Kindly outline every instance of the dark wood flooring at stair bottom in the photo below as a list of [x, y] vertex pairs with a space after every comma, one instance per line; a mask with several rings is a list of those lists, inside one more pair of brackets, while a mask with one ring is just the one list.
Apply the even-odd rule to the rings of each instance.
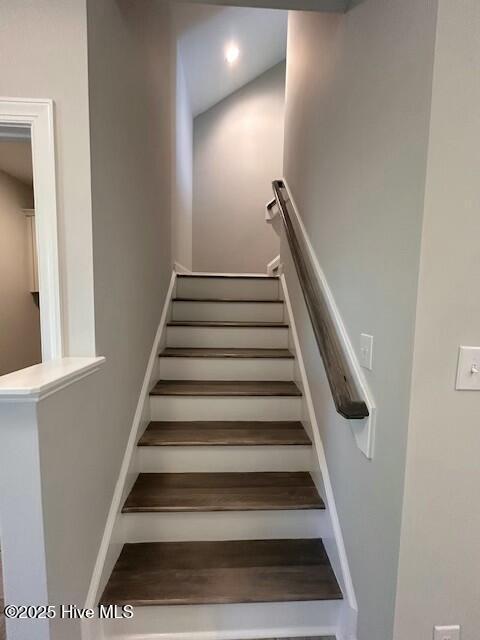
[[300, 390], [294, 382], [290, 381], [232, 381], [220, 380], [216, 381], [202, 380], [160, 380], [149, 393], [154, 396], [245, 396], [301, 396], [302, 394]]
[[288, 540], [142, 543], [124, 546], [101, 600], [105, 604], [129, 604], [136, 606], [186, 604], [211, 604], [296, 601], [341, 599], [342, 595], [320, 538]]
[[139, 475], [131, 492], [123, 508], [123, 513], [142, 512], [176, 512], [278, 510], [313, 509], [324, 509], [324, 504], [308, 472], [258, 472], [242, 473], [143, 473]]
[[169, 321], [167, 324], [168, 327], [215, 327], [242, 328], [259, 328], [282, 329], [286, 329], [289, 325], [283, 322], [269, 322], [247, 321], [196, 321], [182, 321], [178, 320], [176, 321]]
[[293, 354], [287, 349], [271, 349], [249, 348], [179, 348], [167, 347], [160, 353], [160, 357], [193, 358], [232, 358], [237, 359], [248, 358], [271, 359], [294, 359]]
[[250, 303], [259, 304], [257, 303], [266, 304], [284, 304], [284, 300], [268, 299], [260, 299], [238, 298], [221, 298], [185, 297], [176, 297], [171, 300], [174, 302], [189, 302], [226, 303]]
[[139, 446], [250, 446], [275, 445], [310, 445], [311, 441], [301, 422], [297, 421], [271, 422], [247, 421], [165, 421], [161, 422], [151, 422], [138, 443]]
[[247, 280], [279, 280], [279, 276], [269, 276], [261, 274], [250, 274], [246, 275], [236, 274], [210, 274], [177, 274], [177, 279], [188, 279], [186, 278], [199, 279], [205, 278], [212, 279], [229, 279], [236, 280], [234, 279]]

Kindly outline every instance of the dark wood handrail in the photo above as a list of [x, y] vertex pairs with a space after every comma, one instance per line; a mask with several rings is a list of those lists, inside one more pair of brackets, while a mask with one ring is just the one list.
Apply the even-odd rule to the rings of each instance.
[[276, 203], [284, 225], [286, 235], [312, 325], [316, 340], [323, 362], [336, 409], [341, 415], [348, 419], [363, 419], [369, 416], [369, 411], [365, 402], [360, 396], [357, 388], [352, 378], [345, 354], [341, 345], [331, 314], [328, 304], [320, 285], [311, 260], [309, 250], [304, 240], [295, 231], [287, 206], [287, 201], [283, 193], [285, 186], [283, 181], [277, 180], [272, 183]]

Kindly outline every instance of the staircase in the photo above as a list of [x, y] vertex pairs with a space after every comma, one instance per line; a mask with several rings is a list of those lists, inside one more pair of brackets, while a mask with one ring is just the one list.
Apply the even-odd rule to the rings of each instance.
[[165, 346], [159, 356], [159, 379], [150, 392], [150, 424], [138, 442], [137, 455], [139, 475], [124, 504], [122, 516], [123, 549], [101, 599], [102, 604], [133, 604], [136, 615], [132, 621], [110, 621], [105, 637], [126, 638], [232, 638], [323, 636], [324, 640], [336, 627], [342, 595], [321, 538], [328, 513], [310, 473], [314, 467], [312, 443], [301, 421], [304, 414], [302, 391], [294, 381], [295, 359], [289, 348], [289, 327], [277, 277], [223, 276], [178, 275]]

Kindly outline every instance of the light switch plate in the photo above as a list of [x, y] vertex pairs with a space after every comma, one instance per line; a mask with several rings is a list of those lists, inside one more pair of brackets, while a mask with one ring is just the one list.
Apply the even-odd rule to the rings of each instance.
[[480, 390], [480, 347], [461, 346], [459, 352], [456, 386], [456, 390]]
[[360, 362], [361, 366], [371, 371], [373, 367], [373, 336], [366, 334], [360, 334]]
[[460, 640], [460, 625], [453, 625], [451, 626], [435, 626], [433, 640]]

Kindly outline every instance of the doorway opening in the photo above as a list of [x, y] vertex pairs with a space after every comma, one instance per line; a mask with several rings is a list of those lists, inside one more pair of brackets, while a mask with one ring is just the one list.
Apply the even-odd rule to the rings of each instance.
[[30, 129], [26, 127], [0, 126], [0, 326], [0, 376], [40, 363], [42, 359], [37, 257], [35, 229], [35, 215], [31, 134]]
[[51, 100], [0, 97], [0, 330], [0, 377], [7, 389], [11, 380], [8, 376], [29, 366], [63, 357], [62, 324], [58, 251], [55, 158], [53, 103]]
[[283, 145], [288, 12], [274, 9], [179, 3], [174, 8], [176, 44], [176, 70], [175, 149], [173, 207], [173, 250], [177, 271], [190, 271], [206, 273], [267, 273], [267, 265], [278, 256], [280, 249], [279, 237], [271, 226], [265, 223], [265, 206], [272, 198], [271, 181], [283, 175]]

